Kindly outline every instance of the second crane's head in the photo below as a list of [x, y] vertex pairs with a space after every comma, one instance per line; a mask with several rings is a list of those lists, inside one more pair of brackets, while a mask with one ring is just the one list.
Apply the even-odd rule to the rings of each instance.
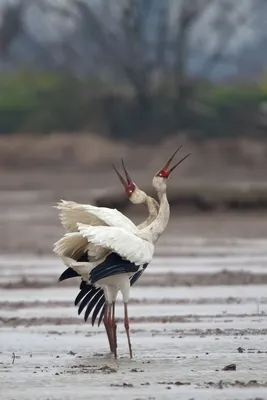
[[121, 160], [123, 169], [125, 174], [125, 178], [120, 174], [114, 165], [113, 164], [113, 169], [114, 169], [122, 184], [124, 186], [125, 192], [132, 203], [137, 204], [147, 203], [146, 202], [147, 197], [146, 194], [141, 190], [140, 190], [130, 177], [128, 172], [127, 171], [123, 160]]
[[154, 188], [159, 191], [165, 191], [166, 189], [166, 184], [167, 180], [174, 169], [184, 161], [191, 153], [190, 153], [185, 156], [174, 165], [175, 166], [170, 167], [170, 165], [175, 156], [182, 146], [179, 146], [178, 148], [169, 159], [163, 168], [157, 172], [158, 173], [154, 176], [152, 184]]

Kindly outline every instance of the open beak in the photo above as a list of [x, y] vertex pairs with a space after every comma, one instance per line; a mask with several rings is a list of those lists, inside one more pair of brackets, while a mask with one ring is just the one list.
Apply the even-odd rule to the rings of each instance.
[[119, 173], [114, 164], [112, 164], [112, 166], [117, 175], [120, 180], [122, 184], [125, 188], [127, 187], [127, 183], [126, 182], [120, 173]]
[[179, 165], [187, 158], [189, 157], [191, 153], [190, 153], [185, 156], [172, 167], [170, 169], [169, 166], [170, 164], [179, 150], [180, 150], [182, 146], [181, 144], [169, 159], [165, 165], [163, 169], [164, 170], [169, 172], [169, 174]]
[[114, 164], [112, 164], [113, 168], [121, 182], [125, 189], [126, 189], [130, 186], [129, 185], [133, 184], [133, 183], [129, 175], [129, 174], [126, 169], [123, 159], [121, 159], [122, 166], [125, 174], [126, 180], [123, 177], [116, 168]]
[[132, 184], [133, 183], [129, 175], [129, 174], [126, 169], [123, 159], [121, 159], [122, 166], [127, 180], [128, 185]]

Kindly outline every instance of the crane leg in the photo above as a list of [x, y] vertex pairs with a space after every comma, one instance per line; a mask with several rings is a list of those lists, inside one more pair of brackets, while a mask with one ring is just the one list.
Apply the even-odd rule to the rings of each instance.
[[115, 318], [115, 301], [113, 301], [112, 306], [112, 319], [111, 323], [113, 336], [113, 342], [114, 356], [116, 360], [117, 358], [117, 326]]
[[107, 302], [105, 306], [106, 308], [104, 315], [104, 324], [106, 331], [109, 343], [110, 349], [110, 350], [113, 354], [113, 347], [112, 342], [111, 329], [109, 317], [109, 305]]
[[114, 333], [113, 326], [113, 316], [112, 318], [113, 310], [112, 303], [110, 303], [109, 306], [108, 311], [109, 329], [111, 341], [112, 350], [111, 351], [114, 355], [116, 359], [116, 349]]
[[130, 358], [132, 358], [132, 350], [130, 338], [129, 329], [128, 311], [127, 307], [127, 303], [124, 303], [124, 322], [125, 330], [127, 335], [129, 351], [130, 355]]

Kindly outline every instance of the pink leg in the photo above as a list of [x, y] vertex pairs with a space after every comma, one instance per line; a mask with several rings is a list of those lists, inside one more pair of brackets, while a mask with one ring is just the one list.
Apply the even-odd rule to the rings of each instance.
[[111, 330], [110, 322], [108, 317], [109, 309], [109, 304], [106, 303], [105, 307], [106, 309], [104, 315], [104, 324], [106, 331], [109, 343], [110, 349], [111, 352], [113, 353], [112, 341]]
[[130, 338], [129, 329], [129, 323], [128, 316], [127, 303], [124, 303], [124, 324], [127, 336], [128, 342], [129, 351], [130, 355], [130, 358], [132, 358], [132, 350]]
[[117, 329], [117, 325], [115, 319], [115, 302], [113, 302], [112, 305], [112, 319], [111, 323], [113, 336], [113, 342], [114, 348], [113, 346], [114, 352], [115, 359], [117, 359], [117, 337], [116, 333]]
[[112, 349], [112, 354], [113, 352], [115, 356], [116, 351], [114, 337], [113, 327], [112, 320], [112, 304], [109, 304], [108, 307], [108, 317], [110, 332], [111, 341]]

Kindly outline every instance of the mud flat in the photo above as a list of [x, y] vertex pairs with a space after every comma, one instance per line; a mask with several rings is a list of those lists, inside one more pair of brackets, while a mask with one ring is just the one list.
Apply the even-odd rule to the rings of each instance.
[[[78, 279], [60, 284], [56, 280], [63, 269], [60, 262], [50, 254], [1, 254], [0, 259], [0, 335], [1, 339], [0, 364], [1, 398], [8, 400], [18, 398], [22, 400], [97, 399], [171, 399], [230, 400], [267, 399], [267, 279], [267, 241], [264, 236], [251, 238], [236, 236], [179, 236], [168, 234], [162, 238], [155, 257], [139, 285], [132, 288], [129, 308], [134, 359], [128, 359], [126, 335], [123, 327], [121, 298], [117, 307], [118, 331], [118, 360], [114, 361], [108, 352], [108, 346], [103, 327], [91, 326], [89, 321], [84, 324], [83, 315], [78, 316], [73, 301], [78, 292]], [[222, 369], [234, 364], [228, 371]]]
[[[172, 331], [171, 325], [153, 325], [133, 334], [134, 360], [128, 360], [126, 342], [123, 332], [119, 328], [119, 358], [116, 363], [106, 352], [107, 344], [103, 332], [98, 331], [93, 336], [86, 334], [83, 324], [83, 329], [72, 332], [65, 326], [50, 327], [50, 331], [35, 329], [2, 330], [1, 334], [5, 342], [5, 350], [1, 355], [1, 392], [4, 399], [28, 399], [95, 398], [102, 399], [107, 396], [113, 399], [129, 398], [156, 399], [194, 398], [199, 399], [247, 399], [266, 398], [267, 383], [266, 379], [267, 365], [265, 352], [259, 352], [266, 342], [264, 336], [227, 336], [221, 335], [205, 336], [179, 336]], [[236, 371], [222, 371], [226, 364], [236, 363]], [[13, 365], [11, 356], [14, 351], [16, 357]], [[242, 347], [244, 353], [239, 353], [237, 349]]]

